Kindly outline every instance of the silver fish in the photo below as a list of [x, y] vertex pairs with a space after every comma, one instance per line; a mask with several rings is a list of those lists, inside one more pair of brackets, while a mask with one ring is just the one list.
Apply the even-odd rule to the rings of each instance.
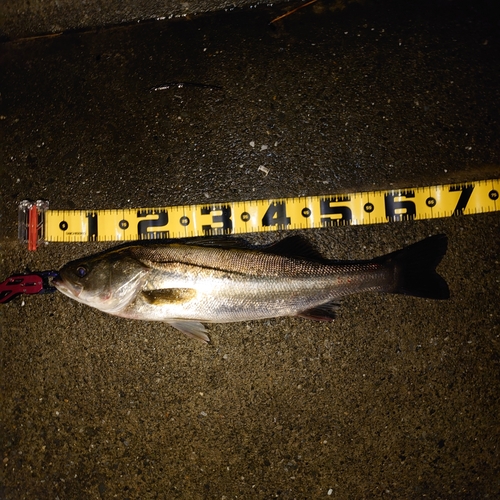
[[53, 283], [64, 294], [78, 301], [113, 315], [134, 319], [164, 321], [191, 337], [207, 342], [209, 338], [202, 323], [222, 323], [288, 316], [300, 316], [317, 320], [332, 321], [343, 296], [366, 291], [396, 293], [443, 300], [450, 296], [446, 281], [434, 271], [447, 250], [447, 236], [436, 235], [384, 256], [364, 261], [327, 261], [299, 236], [292, 236], [270, 246], [253, 248], [235, 243], [221, 243], [195, 241], [123, 246], [92, 256], [71, 262], [62, 267]]

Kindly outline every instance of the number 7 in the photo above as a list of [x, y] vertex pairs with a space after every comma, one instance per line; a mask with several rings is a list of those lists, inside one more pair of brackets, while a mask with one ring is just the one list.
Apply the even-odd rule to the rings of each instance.
[[470, 185], [451, 186], [449, 192], [455, 192], [460, 191], [461, 193], [454, 211], [452, 215], [463, 215], [463, 213], [474, 189], [474, 185], [468, 184]]

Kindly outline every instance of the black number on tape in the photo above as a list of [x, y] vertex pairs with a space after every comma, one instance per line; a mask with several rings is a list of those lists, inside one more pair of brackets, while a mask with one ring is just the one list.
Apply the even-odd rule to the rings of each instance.
[[87, 237], [88, 241], [97, 241], [98, 233], [98, 214], [94, 212], [89, 212], [86, 214], [87, 220], [87, 227], [88, 225]]
[[146, 217], [150, 215], [157, 215], [157, 219], [151, 219], [139, 221], [138, 226], [138, 233], [140, 239], [147, 239], [168, 238], [170, 232], [166, 231], [148, 231], [148, 228], [155, 227], [162, 227], [168, 225], [168, 213], [164, 210], [139, 210], [137, 213], [137, 218]]
[[453, 214], [454, 215], [463, 215], [463, 213], [474, 189], [474, 185], [468, 184], [470, 185], [451, 186], [449, 191], [454, 192], [461, 191], [461, 193]]
[[384, 195], [385, 201], [386, 217], [391, 222], [395, 221], [412, 220], [416, 214], [416, 207], [414, 202], [407, 200], [394, 200], [397, 198], [414, 198], [414, 191], [404, 191], [397, 193], [389, 193]]
[[278, 226], [278, 229], [284, 229], [286, 226], [291, 224], [291, 218], [286, 216], [286, 205], [284, 201], [280, 201], [276, 202], [273, 202], [268, 208], [262, 220], [262, 226], [267, 227], [274, 226]]
[[201, 212], [202, 215], [212, 215], [212, 223], [219, 225], [215, 227], [210, 224], [206, 224], [201, 227], [205, 235], [219, 235], [230, 234], [232, 231], [233, 225], [231, 217], [232, 215], [230, 206], [226, 205], [216, 205], [218, 206], [202, 207]]
[[339, 217], [321, 217], [321, 226], [326, 227], [342, 225], [349, 225], [352, 220], [352, 212], [350, 208], [346, 206], [333, 206], [330, 204], [334, 203], [350, 201], [350, 197], [333, 197], [329, 198], [322, 198], [320, 201], [320, 209], [321, 215], [330, 215], [341, 216]]

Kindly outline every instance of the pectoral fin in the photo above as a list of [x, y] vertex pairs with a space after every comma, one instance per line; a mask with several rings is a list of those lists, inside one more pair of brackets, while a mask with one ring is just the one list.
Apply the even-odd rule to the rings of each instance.
[[206, 329], [202, 323], [194, 321], [178, 320], [169, 320], [168, 323], [172, 326], [191, 338], [193, 338], [202, 342], [209, 343], [210, 339], [206, 333]]
[[147, 302], [153, 305], [157, 305], [178, 303], [187, 301], [195, 297], [196, 293], [196, 289], [186, 288], [170, 288], [166, 289], [148, 290], [141, 292]]
[[[169, 288], [167, 289], [147, 290], [142, 292], [144, 299], [150, 304], [157, 306], [168, 304], [187, 302], [196, 296], [196, 290], [189, 288]], [[189, 337], [209, 344], [210, 339], [206, 333], [206, 329], [202, 323], [195, 321], [176, 319], [171, 319], [166, 322]]]

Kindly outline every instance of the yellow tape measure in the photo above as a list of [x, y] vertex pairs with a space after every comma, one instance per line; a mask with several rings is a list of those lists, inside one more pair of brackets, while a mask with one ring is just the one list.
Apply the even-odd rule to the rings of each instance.
[[49, 210], [47, 202], [22, 202], [19, 208], [19, 236], [33, 251], [40, 241], [62, 242], [107, 241], [122, 241], [236, 234], [291, 229], [305, 229], [344, 225], [374, 224], [408, 220], [428, 219], [498, 211], [500, 207], [499, 195], [500, 179], [402, 189], [303, 197], [151, 208], [88, 210]]

